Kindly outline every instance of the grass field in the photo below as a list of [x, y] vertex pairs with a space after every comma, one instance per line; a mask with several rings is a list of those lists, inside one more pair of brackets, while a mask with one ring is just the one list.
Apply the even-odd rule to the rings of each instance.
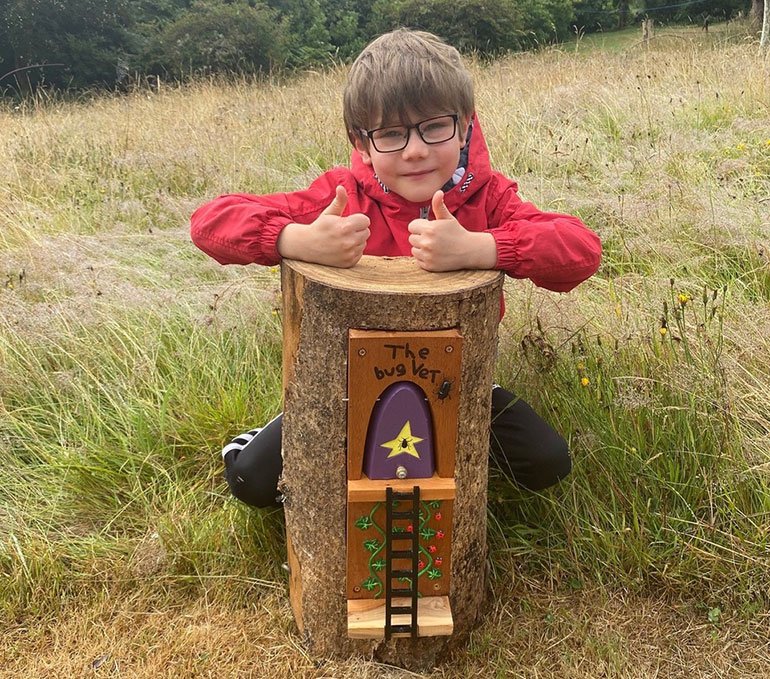
[[[631, 32], [608, 45], [586, 38], [570, 46], [473, 65], [478, 109], [496, 169], [518, 179], [521, 195], [546, 210], [577, 212], [602, 238], [605, 250], [600, 273], [568, 295], [549, 293], [525, 281], [507, 281], [497, 380], [521, 394], [569, 438], [575, 464], [571, 478], [543, 494], [524, 492], [492, 473], [489, 522], [491, 554], [488, 615], [464, 650], [430, 677], [665, 677], [770, 676], [770, 267], [770, 64], [736, 28], [722, 27], [706, 36], [691, 28], [643, 47]], [[205, 200], [224, 192], [266, 192], [304, 188], [321, 170], [349, 159], [339, 106], [344, 69], [334, 69], [260, 83], [207, 82], [76, 102], [40, 101], [0, 109], [0, 421], [0, 677], [403, 677], [416, 675], [366, 661], [315, 663], [303, 649], [287, 604], [281, 513], [242, 506], [228, 496], [217, 449], [232, 436], [280, 411], [280, 290], [277, 270], [218, 266], [189, 243], [188, 215]]]

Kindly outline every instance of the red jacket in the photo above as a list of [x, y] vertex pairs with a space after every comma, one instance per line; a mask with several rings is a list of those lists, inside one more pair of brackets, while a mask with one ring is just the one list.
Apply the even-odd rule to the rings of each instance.
[[[381, 185], [357, 152], [353, 151], [350, 169], [337, 167], [325, 172], [304, 191], [257, 196], [245, 194], [224, 195], [202, 206], [191, 217], [191, 236], [197, 246], [222, 264], [277, 264], [281, 258], [275, 246], [280, 232], [289, 223], [311, 224], [334, 198], [336, 186], [341, 185], [347, 190], [348, 202], [344, 214], [363, 213], [371, 219], [370, 234], [364, 254], [383, 256], [411, 255], [407, 225], [418, 217], [425, 217], [430, 206], [411, 203]], [[565, 293], [595, 273], [599, 266], [601, 247], [598, 237], [576, 217], [539, 211], [532, 203], [524, 202], [517, 196], [517, 184], [491, 169], [487, 148], [478, 121], [474, 118], [466, 170], [458, 184], [445, 193], [445, 205], [460, 223], [469, 231], [490, 231], [496, 241], [498, 257], [496, 268], [515, 278], [530, 278], [537, 286]]]

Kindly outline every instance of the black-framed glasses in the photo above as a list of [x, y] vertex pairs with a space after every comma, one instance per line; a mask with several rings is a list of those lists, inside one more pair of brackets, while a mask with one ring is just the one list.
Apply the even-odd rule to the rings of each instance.
[[426, 144], [439, 144], [450, 140], [456, 135], [459, 114], [450, 114], [430, 118], [408, 126], [404, 125], [383, 127], [370, 130], [361, 130], [362, 134], [368, 138], [377, 152], [386, 153], [401, 151], [408, 145], [411, 130], [415, 129], [422, 140]]

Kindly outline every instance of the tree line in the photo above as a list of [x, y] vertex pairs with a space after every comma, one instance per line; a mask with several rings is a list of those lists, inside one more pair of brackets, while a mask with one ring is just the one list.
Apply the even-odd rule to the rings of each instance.
[[700, 20], [708, 15], [717, 20], [748, 10], [751, 0], [537, 0], [0, 0], [0, 90], [12, 93], [42, 85], [59, 88], [112, 87], [137, 77], [154, 75], [175, 79], [210, 73], [259, 73], [281, 68], [298, 68], [351, 59], [375, 36], [400, 25], [432, 31], [460, 49], [484, 55], [493, 55], [567, 39], [572, 33], [619, 27], [648, 12], [658, 20]]

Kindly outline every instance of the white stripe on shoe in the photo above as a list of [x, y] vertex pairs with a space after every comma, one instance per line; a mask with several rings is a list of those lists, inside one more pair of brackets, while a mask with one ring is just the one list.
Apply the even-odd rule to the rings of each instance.
[[257, 428], [245, 433], [241, 434], [235, 438], [222, 449], [222, 454], [223, 460], [229, 452], [242, 450], [263, 428]]
[[265, 428], [273, 422], [281, 417], [283, 413], [280, 413], [263, 427], [255, 428], [237, 436], [230, 441], [222, 450], [222, 455], [223, 459], [229, 452], [242, 450], [245, 446]]

